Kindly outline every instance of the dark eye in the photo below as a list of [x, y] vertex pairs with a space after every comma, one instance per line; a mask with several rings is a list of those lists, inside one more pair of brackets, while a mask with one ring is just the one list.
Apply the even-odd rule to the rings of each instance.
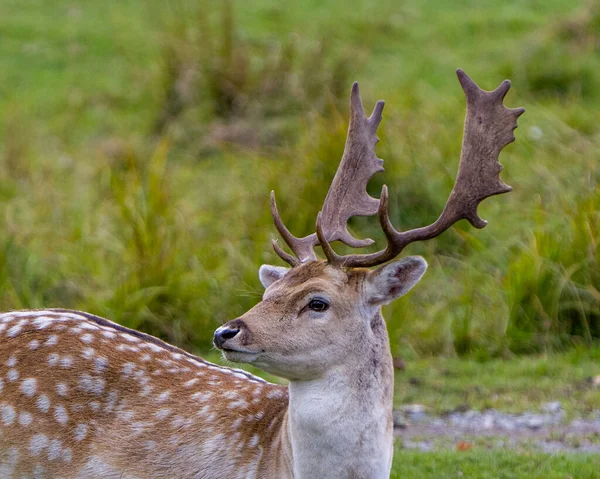
[[310, 309], [317, 312], [323, 312], [327, 310], [329, 308], [329, 304], [323, 300], [319, 299], [312, 299], [309, 303], [308, 305], [309, 309]]

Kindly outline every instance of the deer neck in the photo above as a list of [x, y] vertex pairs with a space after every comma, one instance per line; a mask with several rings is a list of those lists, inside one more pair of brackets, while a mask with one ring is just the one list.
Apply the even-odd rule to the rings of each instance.
[[378, 478], [389, 477], [393, 444], [392, 404], [393, 390], [393, 369], [388, 337], [383, 317], [378, 313], [372, 322], [369, 337], [357, 348], [352, 360], [320, 378], [308, 381], [291, 381], [289, 385], [289, 406], [286, 423], [288, 440], [290, 444], [294, 477], [302, 478], [327, 477], [347, 477]]

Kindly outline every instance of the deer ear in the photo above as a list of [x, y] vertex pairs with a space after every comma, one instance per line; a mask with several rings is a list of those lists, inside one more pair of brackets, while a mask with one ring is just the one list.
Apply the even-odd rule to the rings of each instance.
[[387, 304], [405, 294], [421, 279], [427, 268], [427, 262], [422, 257], [416, 256], [411, 256], [398, 261], [387, 264], [379, 268], [371, 273], [367, 280], [366, 287], [366, 301], [373, 306], [379, 306]]
[[290, 269], [290, 268], [268, 265], [262, 265], [259, 269], [259, 278], [263, 286], [267, 288], [276, 281], [282, 278]]

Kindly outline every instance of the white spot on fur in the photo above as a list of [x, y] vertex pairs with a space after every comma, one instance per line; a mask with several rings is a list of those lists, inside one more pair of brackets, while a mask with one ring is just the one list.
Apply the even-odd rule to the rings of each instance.
[[201, 402], [205, 402], [209, 400], [212, 397], [213, 393], [209, 391], [205, 392], [197, 392], [193, 394], [192, 394], [191, 398], [195, 400], [197, 400]]
[[58, 363], [59, 359], [59, 355], [55, 353], [52, 353], [48, 355], [48, 364], [51, 366], [56, 366]]
[[94, 394], [99, 395], [103, 392], [105, 385], [105, 380], [101, 378], [95, 378], [89, 375], [85, 374], [80, 377], [79, 384], [80, 388], [86, 392], [90, 392]]
[[17, 360], [15, 356], [13, 355], [12, 354], [6, 362], [6, 366], [11, 367], [11, 368], [17, 365]]
[[68, 393], [68, 386], [64, 383], [58, 383], [56, 387], [57, 393], [59, 395], [63, 397], [66, 397]]
[[37, 398], [36, 403], [37, 407], [43, 412], [46, 413], [49, 411], [50, 405], [50, 401], [48, 397], [44, 394], [43, 394]]
[[120, 336], [126, 340], [130, 342], [140, 342], [140, 339], [132, 335], [128, 334], [121, 334]]
[[113, 339], [117, 336], [116, 333], [115, 333], [111, 331], [102, 331], [102, 336], [109, 339]]
[[258, 444], [260, 439], [258, 434], [254, 434], [250, 440], [248, 444], [251, 447], [256, 447]]
[[157, 419], [162, 420], [163, 420], [171, 413], [171, 409], [169, 408], [161, 408], [163, 409], [159, 409], [154, 415]]
[[107, 358], [103, 357], [97, 357], [95, 358], [94, 359], [94, 368], [96, 372], [104, 372], [108, 367], [109, 362]]
[[115, 408], [117, 400], [117, 392], [115, 391], [110, 391], [108, 395], [108, 399], [104, 411], [108, 412], [112, 411]]
[[87, 424], [78, 424], [75, 429], [74, 437], [76, 441], [80, 442], [80, 441], [84, 440], [87, 435], [88, 428]]
[[7, 332], [7, 337], [16, 337], [22, 330], [22, 328], [23, 324], [27, 322], [26, 320], [20, 320], [17, 324], [10, 328]]
[[44, 468], [39, 464], [36, 464], [33, 471], [33, 479], [43, 479], [47, 477], [47, 473], [46, 475]]
[[32, 322], [39, 330], [43, 329], [51, 325], [57, 319], [50, 317], [46, 316], [36, 317]]
[[43, 434], [36, 434], [31, 438], [29, 446], [29, 451], [32, 456], [39, 456], [42, 451], [48, 444], [48, 437]]
[[66, 410], [63, 406], [59, 405], [55, 407], [54, 416], [57, 422], [62, 425], [66, 425], [68, 422], [68, 418], [69, 418]]
[[157, 396], [157, 402], [163, 402], [167, 400], [170, 395], [170, 391], [165, 391], [163, 392]]
[[58, 458], [61, 454], [62, 445], [61, 441], [57, 439], [54, 439], [50, 441], [48, 453], [48, 460], [54, 460]]
[[99, 327], [93, 324], [91, 324], [87, 322], [82, 322], [79, 324], [80, 328], [87, 330], [91, 330], [98, 331], [99, 329]]
[[130, 410], [124, 410], [126, 411], [121, 411], [119, 412], [119, 416], [122, 420], [126, 421], [130, 421], [133, 417], [134, 416], [134, 412]]
[[24, 379], [21, 385], [21, 389], [23, 393], [24, 394], [29, 397], [32, 397], [35, 393], [37, 389], [37, 380], [34, 378], [26, 378], [28, 379]]
[[26, 412], [21, 412], [19, 415], [19, 423], [23, 426], [27, 426], [31, 424], [33, 419], [32, 415], [30, 413]]
[[152, 451], [154, 450], [156, 446], [156, 442], [152, 440], [148, 440], [150, 441], [146, 441], [145, 445], [145, 449], [148, 451]]
[[80, 340], [85, 343], [90, 344], [93, 340], [93, 336], [89, 333], [87, 333], [80, 336]]
[[134, 370], [136, 366], [134, 363], [128, 362], [123, 364], [122, 369], [122, 373], [125, 378], [126, 378], [130, 377]]
[[242, 418], [240, 417], [236, 419], [235, 418], [235, 422], [234, 420], [231, 425], [231, 429], [235, 429], [234, 430], [239, 428], [242, 422]]
[[73, 359], [72, 357], [67, 355], [62, 357], [59, 362], [61, 367], [64, 368], [68, 368], [72, 367], [73, 363]]
[[162, 352], [163, 350], [164, 349], [152, 343], [144, 343], [142, 346], [150, 349], [154, 352]]
[[0, 407], [0, 416], [4, 425], [8, 426], [12, 425], [16, 417], [16, 413], [12, 405], [6, 404], [2, 404]]
[[235, 401], [231, 402], [227, 407], [229, 408], [227, 409], [245, 409], [249, 406], [248, 402], [241, 398], [240, 398]]
[[152, 393], [153, 387], [149, 385], [145, 385], [142, 389], [140, 393], [141, 396], [147, 396]]
[[285, 395], [286, 394], [282, 391], [278, 389], [273, 389], [267, 393], [267, 398], [272, 399], [279, 398], [283, 398]]
[[7, 377], [8, 381], [15, 381], [19, 378], [19, 374], [17, 370], [15, 369], [10, 369], [7, 373]]
[[56, 335], [52, 335], [44, 342], [44, 346], [52, 346], [57, 344], [58, 342], [58, 336]]
[[188, 388], [192, 386], [198, 382], [200, 380], [196, 378], [193, 379], [189, 380], [186, 382], [184, 384], [185, 387]]
[[93, 348], [89, 347], [87, 348], [85, 348], [82, 352], [82, 357], [86, 359], [90, 359], [94, 356], [95, 352], [95, 351]]
[[10, 447], [7, 452], [7, 461], [2, 463], [0, 466], [0, 477], [12, 478], [12, 475], [19, 461], [20, 455], [19, 449], [16, 447]]
[[36, 339], [32, 340], [28, 343], [28, 348], [31, 350], [36, 350], [38, 349], [40, 345], [40, 341]]
[[70, 448], [65, 448], [62, 453], [62, 457], [63, 461], [67, 463], [71, 463], [72, 461], [72, 452]]

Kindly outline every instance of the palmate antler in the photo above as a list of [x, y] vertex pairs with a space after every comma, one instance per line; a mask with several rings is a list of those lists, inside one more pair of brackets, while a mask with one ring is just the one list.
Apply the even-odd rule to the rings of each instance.
[[[344, 267], [371, 267], [392, 260], [410, 243], [434, 238], [461, 219], [466, 219], [477, 228], [483, 228], [487, 223], [477, 215], [477, 206], [487, 197], [511, 191], [511, 187], [505, 184], [499, 177], [502, 167], [498, 161], [499, 154], [503, 147], [515, 140], [513, 132], [517, 125], [517, 118], [526, 110], [522, 108], [510, 109], [504, 107], [503, 100], [510, 87], [510, 82], [506, 79], [496, 90], [489, 92], [481, 89], [459, 68], [456, 73], [466, 96], [467, 106], [462, 149], [456, 182], [443, 211], [439, 218], [431, 225], [404, 232], [397, 232], [389, 220], [387, 187], [383, 186], [380, 201], [370, 197], [366, 192], [366, 184], [375, 173], [383, 170], [382, 161], [375, 156], [374, 147], [378, 140], [376, 130], [381, 120], [383, 102], [379, 101], [370, 117], [366, 119], [356, 83], [352, 87], [350, 127], [343, 156], [325, 201], [322, 212], [317, 217], [316, 233], [303, 238], [295, 238], [284, 225], [277, 210], [273, 192], [271, 196], [271, 207], [276, 227], [296, 256], [286, 253], [274, 241], [274, 247], [279, 256], [293, 266], [316, 259], [313, 247], [320, 244], [329, 262]], [[386, 248], [376, 253], [339, 256], [329, 244], [337, 239], [352, 247], [363, 247], [372, 244], [372, 239], [358, 240], [347, 232], [347, 220], [354, 215], [370, 216], [377, 213], [388, 242]]]

